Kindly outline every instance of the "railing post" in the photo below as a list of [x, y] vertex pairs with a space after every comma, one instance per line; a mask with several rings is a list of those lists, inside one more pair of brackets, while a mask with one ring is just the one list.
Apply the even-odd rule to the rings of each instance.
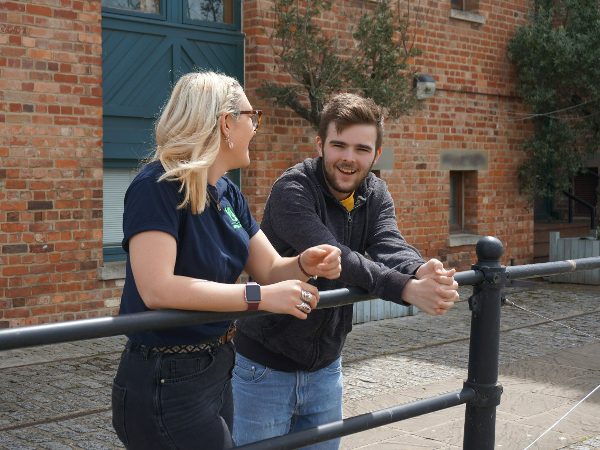
[[479, 240], [476, 247], [478, 262], [471, 269], [483, 272], [485, 280], [474, 286], [472, 295], [468, 301], [472, 313], [468, 371], [468, 378], [464, 385], [473, 389], [476, 393], [475, 399], [466, 403], [463, 450], [493, 450], [495, 441], [496, 406], [500, 403], [502, 388], [498, 383], [498, 366], [501, 298], [506, 280], [506, 268], [501, 266], [500, 258], [504, 250], [502, 244], [497, 238], [487, 236]]

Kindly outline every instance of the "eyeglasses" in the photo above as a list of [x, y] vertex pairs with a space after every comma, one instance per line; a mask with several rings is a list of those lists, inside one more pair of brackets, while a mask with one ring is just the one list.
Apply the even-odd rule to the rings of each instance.
[[246, 114], [250, 115], [254, 131], [257, 131], [260, 126], [263, 112], [262, 110], [247, 110], [243, 111], [240, 111], [239, 114]]

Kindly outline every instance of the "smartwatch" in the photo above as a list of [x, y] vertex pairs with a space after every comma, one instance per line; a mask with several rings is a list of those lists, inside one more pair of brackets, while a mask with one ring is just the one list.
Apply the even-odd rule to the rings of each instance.
[[261, 292], [260, 285], [255, 282], [247, 282], [245, 288], [245, 300], [247, 304], [247, 310], [254, 311], [258, 310], [259, 305], [261, 300]]

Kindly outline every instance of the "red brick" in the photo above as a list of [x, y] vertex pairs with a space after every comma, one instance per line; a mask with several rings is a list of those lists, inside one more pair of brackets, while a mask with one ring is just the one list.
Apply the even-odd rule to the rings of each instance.
[[4, 318], [6, 319], [10, 319], [21, 318], [30, 317], [31, 314], [29, 309], [27, 308], [15, 308], [4, 311]]
[[27, 5], [26, 10], [28, 14], [36, 15], [40, 15], [50, 17], [52, 16], [52, 9], [50, 8], [38, 5]]
[[28, 267], [26, 266], [13, 266], [9, 267], [2, 268], [2, 272], [3, 276], [14, 276], [23, 275], [28, 273]]

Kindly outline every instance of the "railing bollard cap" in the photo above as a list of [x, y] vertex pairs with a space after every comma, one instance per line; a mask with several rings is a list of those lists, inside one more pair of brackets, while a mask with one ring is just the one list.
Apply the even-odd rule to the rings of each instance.
[[503, 243], [495, 237], [491, 236], [485, 236], [478, 241], [476, 245], [476, 252], [479, 265], [492, 265], [500, 266], [500, 259], [504, 251]]

